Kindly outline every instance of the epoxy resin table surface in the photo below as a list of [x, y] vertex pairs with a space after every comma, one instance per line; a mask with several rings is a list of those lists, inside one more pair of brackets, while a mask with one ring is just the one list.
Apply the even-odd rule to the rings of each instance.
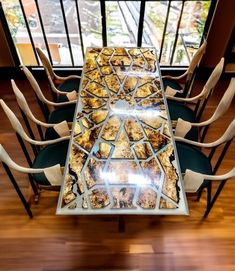
[[187, 214], [188, 210], [175, 148], [172, 135], [166, 102], [162, 88], [158, 62], [154, 48], [88, 48], [81, 81], [79, 95], [75, 113], [72, 132], [65, 169], [64, 181], [61, 187], [57, 210], [57, 214], [149, 214]]

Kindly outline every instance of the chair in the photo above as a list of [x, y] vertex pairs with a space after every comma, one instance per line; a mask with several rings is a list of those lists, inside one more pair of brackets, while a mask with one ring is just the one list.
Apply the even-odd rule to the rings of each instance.
[[[230, 145], [235, 134], [235, 118], [230, 124], [222, 136], [217, 140], [211, 143], [204, 143], [192, 141], [181, 137], [175, 137], [177, 150], [181, 171], [184, 175], [188, 169], [189, 170], [202, 174], [212, 176], [216, 173]], [[199, 200], [203, 191], [206, 187], [207, 193], [207, 205], [206, 212], [204, 216], [205, 217], [207, 216], [211, 208], [211, 200], [212, 190], [211, 181], [207, 181], [207, 177], [202, 181], [191, 181], [192, 188], [191, 190], [197, 191], [198, 194], [197, 199]], [[214, 166], [212, 166], [212, 159], [214, 156], [216, 149], [223, 144], [223, 147], [218, 154]], [[209, 155], [206, 155], [198, 148], [203, 148], [210, 149]], [[190, 190], [189, 188], [186, 189]]]
[[[22, 65], [22, 69], [31, 85], [36, 95], [37, 100], [44, 116], [48, 123], [58, 123], [65, 120], [69, 122], [73, 122], [74, 113], [77, 100], [77, 93], [74, 91], [70, 92], [65, 95], [67, 96], [69, 101], [63, 102], [53, 102], [46, 99], [41, 90], [37, 82], [27, 67], [23, 66]], [[59, 107], [51, 112], [50, 111], [48, 106]]]
[[42, 63], [47, 75], [52, 92], [56, 94], [56, 95], [60, 94], [64, 94], [67, 92], [76, 91], [78, 92], [81, 77], [76, 75], [71, 75], [66, 77], [62, 77], [55, 74], [51, 65], [48, 59], [41, 49], [38, 46], [36, 49]]
[[[31, 138], [35, 140], [35, 137], [32, 129], [30, 125], [29, 120], [31, 120], [36, 126], [41, 139], [41, 140], [54, 139], [56, 138], [70, 135], [70, 132], [67, 121], [63, 121], [59, 123], [46, 123], [39, 120], [34, 116], [23, 94], [19, 89], [16, 84], [14, 80], [12, 78], [11, 82], [14, 93], [24, 121], [27, 129]], [[45, 137], [44, 137], [42, 129], [42, 127], [46, 128]]]
[[205, 180], [208, 182], [217, 181], [215, 182], [220, 182], [214, 195], [210, 200], [206, 209], [205, 213], [203, 217], [206, 218], [209, 214], [215, 203], [223, 188], [227, 181], [228, 180], [235, 177], [235, 166], [232, 170], [227, 173], [223, 175], [207, 175], [196, 172], [187, 169], [184, 178], [184, 183], [185, 191], [189, 193], [193, 193], [198, 190], [200, 186]]
[[189, 139], [196, 140], [198, 140], [198, 133], [200, 128], [201, 136], [201, 142], [203, 142], [210, 125], [217, 120], [227, 111], [230, 106], [234, 96], [235, 92], [235, 78], [232, 78], [228, 87], [219, 103], [216, 108], [212, 116], [207, 120], [200, 122], [196, 122], [196, 118], [194, 115], [192, 110], [187, 107], [183, 105], [180, 105], [176, 107], [180, 109], [181, 109], [181, 113], [179, 114], [173, 114], [171, 110], [170, 115], [173, 119], [175, 115], [177, 115], [178, 118], [175, 129], [175, 135], [178, 136], [185, 137]]
[[[193, 112], [196, 117], [197, 121], [200, 120], [201, 116], [210, 96], [213, 92], [215, 87], [218, 82], [223, 70], [224, 64], [224, 58], [221, 58], [220, 62], [217, 64], [207, 81], [202, 90], [199, 94], [193, 97], [188, 98], [184, 98], [166, 95], [169, 109], [170, 111], [175, 112], [174, 107], [178, 105], [176, 103], [190, 104], [190, 109], [193, 105], [194, 109]], [[177, 119], [177, 117], [173, 115], [172, 116], [173, 119]], [[180, 110], [177, 110], [177, 114], [180, 114]]]
[[[17, 138], [21, 146], [27, 161], [30, 167], [35, 169], [40, 168], [50, 167], [54, 165], [60, 164], [62, 168], [65, 164], [67, 153], [68, 146], [70, 137], [66, 136], [56, 139], [50, 140], [39, 141], [31, 139], [25, 132], [21, 124], [15, 115], [1, 98], [0, 103], [14, 130], [15, 130]], [[46, 174], [42, 174], [37, 173], [32, 176], [34, 180], [38, 185], [45, 186], [49, 186], [50, 184], [45, 175]], [[35, 158], [32, 160], [27, 150], [26, 146], [24, 142], [28, 142], [32, 148]]]
[[167, 95], [183, 97], [189, 96], [190, 92], [191, 85], [193, 80], [194, 74], [196, 68], [200, 63], [202, 57], [205, 52], [207, 44], [206, 40], [205, 40], [198, 50], [197, 50], [192, 59], [190, 63], [188, 68], [185, 73], [181, 75], [176, 77], [167, 75], [162, 77], [163, 84]]
[[19, 187], [10, 169], [13, 169], [20, 172], [28, 174], [32, 177], [32, 179], [35, 174], [42, 174], [47, 178], [49, 185], [54, 186], [60, 186], [62, 182], [63, 178], [60, 165], [58, 164], [52, 165], [54, 166], [39, 168], [28, 168], [20, 166], [13, 161], [9, 156], [1, 144], [0, 145], [0, 159], [5, 170], [20, 199], [26, 211], [30, 218], [34, 217], [33, 216], [30, 206], [26, 200]]

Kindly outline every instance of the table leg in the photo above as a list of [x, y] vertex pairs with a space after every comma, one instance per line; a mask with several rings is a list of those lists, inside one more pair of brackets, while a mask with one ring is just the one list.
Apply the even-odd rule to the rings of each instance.
[[125, 232], [125, 219], [123, 215], [119, 215], [118, 218], [118, 228], [119, 232]]

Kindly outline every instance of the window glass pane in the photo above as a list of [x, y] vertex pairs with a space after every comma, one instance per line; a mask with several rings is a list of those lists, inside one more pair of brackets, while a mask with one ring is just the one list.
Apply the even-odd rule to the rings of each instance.
[[[68, 47], [67, 39], [64, 25], [60, 2], [61, 1], [47, 0], [38, 0], [41, 15], [46, 35], [54, 65], [71, 65], [71, 59]], [[45, 47], [41, 49], [46, 49]]]
[[80, 37], [79, 32], [78, 23], [78, 19], [76, 9], [75, 1], [70, 1], [72, 0], [68, 1], [64, 1], [64, 7], [66, 18], [67, 25], [69, 34], [70, 41], [72, 49], [73, 57], [74, 61], [74, 65], [83, 65], [83, 59], [81, 45]]
[[182, 2], [178, 1], [172, 1], [171, 3], [169, 16], [167, 24], [166, 32], [163, 46], [162, 51], [161, 64], [165, 65], [169, 65], [170, 63], [174, 43], [176, 35], [177, 27], [178, 22], [182, 6]]
[[140, 6], [140, 1], [107, 1], [106, 4], [106, 20], [107, 36], [107, 40], [108, 46], [137, 46], [137, 37], [139, 20]]
[[18, 0], [2, 0], [2, 3], [4, 11], [8, 24], [13, 40], [16, 46], [16, 49], [18, 53], [21, 63], [25, 65], [37, 65], [36, 59], [30, 41], [26, 26], [21, 8]]
[[[22, 5], [23, 3], [24, 10], [27, 20], [28, 25], [30, 29], [31, 34], [35, 47], [40, 47], [45, 48], [45, 43], [44, 41], [41, 27], [37, 10], [34, 0], [22, 0]], [[26, 44], [25, 44], [21, 46], [24, 46], [26, 50], [27, 48], [28, 47], [32, 45]]]
[[102, 29], [101, 18], [100, 1], [77, 1], [79, 6], [79, 12], [81, 21], [82, 29], [82, 33], [84, 45], [85, 48], [93, 46], [102, 46]]
[[188, 65], [190, 60], [197, 49], [199, 48], [206, 20], [210, 6], [210, 1], [186, 1], [184, 7], [182, 18], [179, 31], [179, 37], [178, 37], [176, 49], [173, 61], [173, 65]]
[[163, 33], [166, 17], [168, 5], [168, 1], [158, 1], [156, 2], [146, 2], [145, 14], [144, 21], [144, 28], [143, 32], [142, 45], [144, 46], [148, 45], [149, 46], [153, 46], [157, 49], [158, 55], [159, 53], [162, 41]]

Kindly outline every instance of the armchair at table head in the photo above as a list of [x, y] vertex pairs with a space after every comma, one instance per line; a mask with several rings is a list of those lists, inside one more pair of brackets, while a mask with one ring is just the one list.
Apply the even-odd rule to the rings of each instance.
[[[204, 217], [206, 217], [211, 209], [222, 188], [218, 188], [218, 192], [216, 192], [216, 196], [211, 200], [212, 192], [212, 184], [209, 180], [214, 178], [202, 178], [202, 176], [214, 176], [222, 162], [227, 151], [235, 135], [235, 118], [230, 124], [224, 133], [220, 138], [213, 142], [209, 143], [205, 143], [197, 142], [185, 139], [181, 137], [175, 137], [177, 150], [180, 164], [181, 172], [185, 174], [185, 183], [186, 191], [191, 192], [197, 192], [198, 194], [197, 199], [199, 200], [202, 194], [203, 189], [206, 188], [207, 190], [207, 208]], [[214, 162], [214, 166], [212, 166], [212, 160], [216, 151], [217, 147], [223, 145], [223, 148], [220, 148], [220, 152], [218, 153]], [[198, 148], [203, 148], [210, 149], [209, 155], [206, 155]], [[223, 180], [226, 179], [224, 176]], [[192, 178], [190, 181], [190, 176]]]
[[204, 129], [202, 133], [201, 141], [203, 142], [206, 134], [210, 125], [217, 120], [227, 111], [231, 104], [235, 94], [235, 78], [231, 78], [230, 83], [222, 98], [216, 108], [212, 116], [207, 120], [202, 122], [196, 123], [192, 123], [188, 121], [186, 121], [180, 118], [177, 121], [176, 127], [175, 130], [175, 134], [176, 136], [185, 137], [188, 133], [193, 127], [202, 128]]
[[29, 168], [23, 167], [15, 163], [10, 157], [1, 144], [0, 145], [0, 160], [2, 163], [4, 168], [20, 199], [22, 203], [30, 218], [32, 218], [32, 212], [28, 203], [24, 197], [19, 187], [17, 182], [14, 177], [10, 169], [16, 170], [16, 171], [27, 174], [31, 175], [36, 174], [44, 174], [49, 182], [51, 186], [56, 186], [56, 187], [61, 185], [63, 178], [61, 168], [59, 164], [54, 165], [50, 167], [40, 168]]
[[177, 95], [181, 97], [185, 97], [189, 94], [193, 77], [196, 67], [199, 65], [203, 55], [206, 51], [207, 41], [205, 40], [198, 50], [197, 50], [192, 59], [190, 62], [189, 66], [185, 73], [181, 75], [176, 77], [172, 76], [167, 76], [167, 75], [162, 77], [163, 81], [163, 84], [167, 95], [173, 96]]
[[59, 123], [46, 123], [39, 120], [35, 117], [30, 108], [23, 94], [19, 89], [16, 84], [14, 80], [12, 78], [11, 82], [12, 88], [16, 98], [18, 104], [20, 109], [27, 128], [31, 138], [35, 139], [35, 137], [31, 127], [28, 120], [29, 119], [35, 124], [36, 124], [37, 128], [42, 140], [44, 139], [43, 133], [41, 127], [45, 127], [46, 129], [46, 139], [54, 139], [59, 137], [68, 136], [70, 135], [70, 132], [67, 121], [63, 121]]
[[78, 91], [81, 77], [76, 75], [71, 75], [66, 77], [62, 77], [55, 74], [49, 60], [48, 59], [42, 50], [38, 47], [37, 46], [36, 50], [39, 56], [47, 75], [48, 79], [51, 89], [54, 93], [59, 94], [74, 91]]

